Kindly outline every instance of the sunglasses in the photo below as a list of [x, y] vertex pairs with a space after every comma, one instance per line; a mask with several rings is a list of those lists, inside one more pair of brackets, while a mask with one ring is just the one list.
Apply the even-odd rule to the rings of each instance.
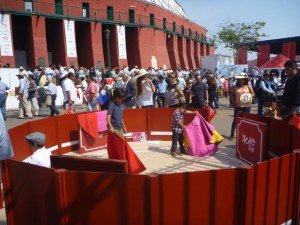
[[170, 77], [171, 79], [175, 79], [177, 77]]

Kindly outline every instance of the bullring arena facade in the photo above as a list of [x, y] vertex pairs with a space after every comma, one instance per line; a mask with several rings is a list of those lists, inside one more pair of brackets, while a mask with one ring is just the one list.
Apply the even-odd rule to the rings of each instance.
[[[201, 56], [214, 55], [214, 47], [207, 36], [207, 29], [187, 19], [183, 8], [174, 0], [163, 1], [153, 0], [136, 1], [132, 0], [119, 1], [79, 0], [13, 0], [2, 0], [0, 7], [1, 25], [0, 29], [1, 47], [1, 64], [9, 63], [11, 67], [26, 66], [32, 70], [38, 65], [59, 64], [68, 67], [72, 65], [86, 67], [95, 66], [99, 68], [108, 66], [110, 58], [112, 68], [127, 66], [131, 68], [135, 66], [143, 67], [182, 68], [196, 68], [201, 66]], [[105, 37], [106, 29], [110, 31], [109, 40]]]

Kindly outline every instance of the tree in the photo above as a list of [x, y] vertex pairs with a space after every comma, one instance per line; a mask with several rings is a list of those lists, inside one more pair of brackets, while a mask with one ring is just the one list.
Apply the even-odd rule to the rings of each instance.
[[217, 34], [213, 36], [215, 43], [221, 43], [225, 45], [225, 48], [229, 48], [233, 50], [234, 54], [234, 58], [235, 62], [237, 62], [238, 56], [238, 50], [242, 48], [244, 48], [248, 49], [253, 48], [255, 43], [263, 37], [269, 36], [261, 31], [262, 29], [266, 24], [265, 22], [245, 23], [238, 23], [240, 22], [235, 23], [227, 22], [227, 23], [220, 25], [220, 29], [217, 33]]

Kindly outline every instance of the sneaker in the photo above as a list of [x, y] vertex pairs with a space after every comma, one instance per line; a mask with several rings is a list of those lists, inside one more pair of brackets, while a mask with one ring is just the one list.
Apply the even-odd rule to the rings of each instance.
[[175, 151], [171, 151], [171, 155], [175, 157], [176, 156], [176, 152]]
[[231, 136], [227, 139], [231, 141], [232, 139], [233, 141], [234, 136]]

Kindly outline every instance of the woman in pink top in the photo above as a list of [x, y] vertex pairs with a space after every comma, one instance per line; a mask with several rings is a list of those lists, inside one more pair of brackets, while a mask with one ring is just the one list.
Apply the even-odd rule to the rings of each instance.
[[252, 96], [253, 97], [254, 96], [254, 92], [252, 88], [248, 83], [250, 79], [247, 75], [241, 74], [243, 75], [235, 76], [236, 81], [236, 85], [232, 88], [231, 96], [230, 97], [232, 101], [234, 108], [234, 118], [232, 124], [231, 130], [231, 134], [229, 138], [229, 141], [233, 139], [236, 127], [236, 121], [237, 113], [240, 112], [245, 112], [250, 113], [251, 109]]

